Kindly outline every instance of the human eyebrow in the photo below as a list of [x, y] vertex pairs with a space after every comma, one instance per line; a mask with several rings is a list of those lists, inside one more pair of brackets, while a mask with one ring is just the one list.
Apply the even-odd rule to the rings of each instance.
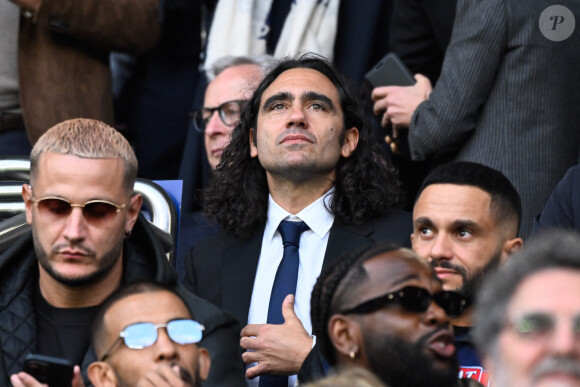
[[331, 99], [328, 97], [326, 95], [311, 91], [310, 91], [303, 93], [303, 94], [301, 98], [303, 102], [308, 101], [318, 101], [322, 102], [326, 105], [329, 110], [334, 111], [335, 111], [335, 107]]
[[481, 227], [477, 222], [470, 220], [454, 220], [456, 221], [452, 222], [451, 227], [454, 229], [467, 229], [474, 230], [476, 231], [481, 229]]
[[429, 227], [434, 228], [434, 223], [427, 217], [417, 217], [419, 218], [415, 219], [413, 223], [415, 228], [424, 227]]
[[268, 109], [274, 102], [283, 101], [291, 101], [295, 98], [288, 92], [281, 92], [276, 94], [275, 94], [270, 97], [266, 99], [262, 106], [263, 111], [264, 110], [268, 110]]

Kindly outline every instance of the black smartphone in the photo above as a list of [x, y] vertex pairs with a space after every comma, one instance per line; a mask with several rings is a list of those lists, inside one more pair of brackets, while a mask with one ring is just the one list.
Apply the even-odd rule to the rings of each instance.
[[412, 74], [405, 65], [395, 53], [389, 53], [378, 62], [364, 77], [371, 83], [373, 87], [386, 86], [409, 86], [414, 85], [416, 81]]
[[25, 359], [23, 371], [35, 377], [40, 383], [44, 383], [51, 387], [70, 387], [73, 376], [73, 365], [66, 359], [36, 354], [28, 354]]

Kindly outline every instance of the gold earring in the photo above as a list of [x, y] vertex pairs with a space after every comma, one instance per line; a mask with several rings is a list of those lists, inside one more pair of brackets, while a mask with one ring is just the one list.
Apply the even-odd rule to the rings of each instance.
[[349, 355], [352, 360], [356, 359], [356, 354], [354, 350], [351, 350], [349, 353]]

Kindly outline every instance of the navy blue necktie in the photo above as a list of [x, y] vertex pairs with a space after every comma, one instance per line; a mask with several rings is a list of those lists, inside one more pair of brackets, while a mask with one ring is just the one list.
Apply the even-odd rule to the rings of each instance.
[[[268, 311], [267, 324], [281, 324], [285, 322], [282, 315], [282, 305], [285, 298], [288, 294], [295, 294], [298, 274], [299, 262], [299, 245], [301, 233], [310, 228], [303, 222], [282, 221], [279, 226], [278, 229], [282, 237], [284, 248], [283, 257], [277, 270], [271, 293]], [[265, 374], [260, 376], [259, 387], [287, 387], [288, 383], [288, 376]]]

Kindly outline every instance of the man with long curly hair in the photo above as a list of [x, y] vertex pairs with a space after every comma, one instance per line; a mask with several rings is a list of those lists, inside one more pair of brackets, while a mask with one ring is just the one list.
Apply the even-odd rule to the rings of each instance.
[[[223, 227], [218, 235], [195, 248], [186, 263], [186, 285], [199, 295], [232, 312], [242, 324], [241, 347], [247, 350], [241, 357], [248, 366], [245, 376], [257, 385], [256, 377], [261, 375], [259, 386], [293, 385], [293, 377], [271, 380], [272, 374], [292, 375], [297, 372], [313, 345], [310, 317], [310, 292], [322, 268], [333, 264], [342, 252], [381, 242], [393, 242], [408, 245], [412, 228], [409, 214], [395, 209], [400, 203], [400, 192], [393, 168], [383, 156], [365, 121], [361, 106], [349, 91], [339, 74], [322, 58], [310, 54], [297, 58], [284, 58], [261, 82], [242, 114], [241, 122], [234, 130], [204, 197], [204, 211]], [[292, 231], [298, 238], [290, 242]]]

